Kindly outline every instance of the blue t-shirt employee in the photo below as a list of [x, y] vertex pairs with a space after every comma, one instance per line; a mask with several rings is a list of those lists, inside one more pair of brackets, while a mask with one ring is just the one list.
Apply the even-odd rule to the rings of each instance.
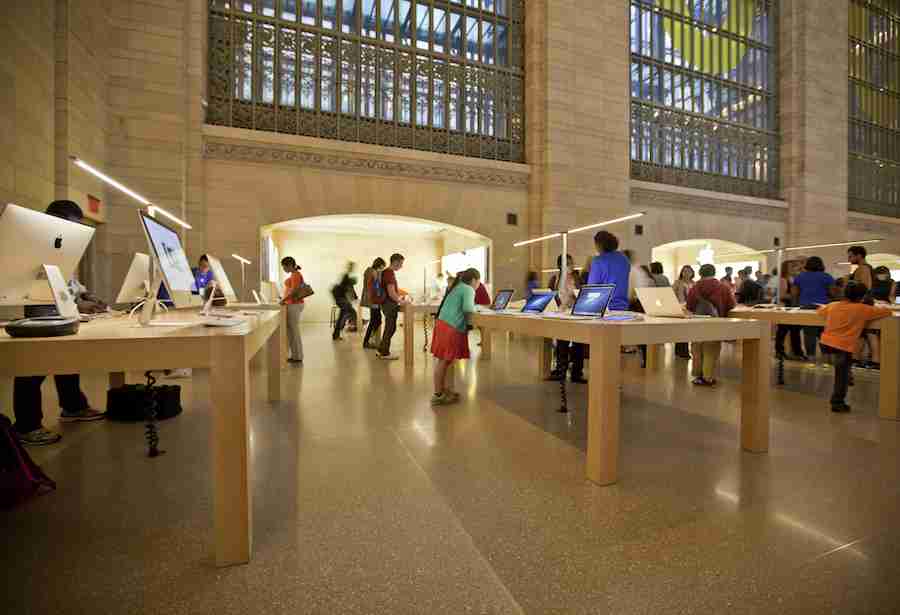
[[203, 289], [207, 287], [214, 277], [213, 272], [210, 267], [209, 261], [207, 255], [203, 254], [199, 259], [198, 263], [198, 267], [193, 270], [195, 278], [195, 289], [198, 294], [202, 294]]
[[629, 309], [629, 283], [630, 263], [623, 253], [618, 251], [619, 241], [617, 237], [607, 231], [599, 231], [594, 238], [598, 254], [592, 260], [587, 284], [614, 284], [615, 288], [608, 309], [624, 311]]

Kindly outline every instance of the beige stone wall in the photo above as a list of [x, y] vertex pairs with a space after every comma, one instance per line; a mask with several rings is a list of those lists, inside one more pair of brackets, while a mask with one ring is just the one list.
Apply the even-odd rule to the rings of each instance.
[[848, 5], [847, 0], [785, 0], [779, 4], [781, 17], [779, 58], [780, 80], [780, 119], [783, 138], [781, 155], [783, 198], [790, 205], [786, 246], [844, 240], [847, 234], [848, 152]]
[[[496, 283], [523, 288], [527, 264], [527, 250], [513, 248], [512, 244], [524, 236], [523, 226], [506, 225], [506, 213], [515, 213], [520, 221], [527, 220], [527, 193], [524, 184], [511, 186], [465, 181], [427, 179], [428, 174], [462, 172], [468, 167], [481, 178], [485, 166], [504, 176], [528, 175], [524, 165], [456, 158], [437, 154], [305, 138], [218, 127], [206, 127], [207, 139], [235, 142], [235, 150], [220, 149], [205, 161], [206, 239], [204, 250], [216, 253], [259, 254], [259, 229], [264, 226], [304, 217], [346, 214], [398, 215], [441, 222], [484, 235], [493, 240], [493, 269]], [[288, 155], [297, 155], [310, 151], [330, 164], [302, 164], [287, 159]], [[363, 172], [341, 170], [346, 167], [365, 166], [371, 161], [390, 162], [390, 167]], [[255, 262], [247, 273], [258, 281], [259, 273]], [[229, 276], [240, 274], [237, 267], [227, 263]], [[261, 162], [247, 162], [246, 156], [257, 157]]]
[[[555, 232], [619, 216], [630, 211], [629, 194], [629, 86], [628, 3], [587, 0], [539, 0], [528, 4], [527, 29], [529, 43], [526, 51], [528, 132], [526, 136], [528, 159], [533, 171], [529, 197], [532, 235]], [[560, 246], [548, 243], [531, 251], [535, 267], [555, 262]], [[572, 237], [571, 253], [587, 253], [593, 248], [590, 236], [586, 233]]]
[[0, 10], [0, 203], [12, 202], [35, 209], [42, 209], [54, 198], [54, 87], [55, 77], [54, 54], [54, 26], [55, 0], [6, 0]]

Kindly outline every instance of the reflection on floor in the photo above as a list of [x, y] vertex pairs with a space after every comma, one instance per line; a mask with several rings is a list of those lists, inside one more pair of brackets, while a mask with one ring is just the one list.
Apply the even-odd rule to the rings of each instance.
[[[854, 413], [834, 416], [827, 406], [830, 373], [821, 369], [790, 369], [787, 388], [773, 391], [772, 447], [769, 455], [742, 453], [737, 445], [738, 362], [726, 344], [721, 386], [714, 390], [691, 388], [686, 363], [668, 354], [663, 372], [643, 374], [632, 357], [625, 358], [621, 482], [602, 489], [583, 479], [586, 397], [583, 385], [569, 386], [570, 416], [558, 415], [558, 385], [536, 382], [536, 345], [523, 340], [498, 341], [493, 362], [472, 361], [456, 377], [464, 402], [434, 411], [429, 404], [431, 363], [422, 354], [409, 378], [402, 363], [379, 362], [352, 336], [334, 345], [323, 325], [306, 329], [307, 365], [285, 370], [286, 402], [266, 404], [263, 378], [255, 378], [252, 442], [254, 497], [254, 560], [249, 566], [214, 569], [210, 552], [209, 407], [203, 380], [185, 381], [186, 413], [161, 427], [163, 458], [144, 458], [141, 426], [116, 424], [66, 425], [63, 443], [34, 452], [60, 490], [3, 517], [6, 541], [0, 560], [7, 583], [5, 613], [538, 613], [895, 613], [900, 602], [900, 481], [900, 424], [877, 419], [877, 381], [862, 377], [850, 395]], [[103, 378], [84, 377], [89, 396], [102, 406]]]

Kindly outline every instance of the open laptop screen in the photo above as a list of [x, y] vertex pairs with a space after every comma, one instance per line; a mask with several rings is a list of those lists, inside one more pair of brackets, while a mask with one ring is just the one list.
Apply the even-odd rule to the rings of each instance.
[[514, 293], [514, 290], [501, 290], [498, 291], [492, 304], [491, 309], [498, 311], [506, 309]]
[[581, 288], [572, 310], [573, 315], [581, 316], [602, 317], [605, 313], [615, 289], [615, 285], [611, 284], [607, 285], [586, 285]]
[[541, 314], [556, 296], [556, 292], [548, 292], [550, 293], [535, 294], [528, 300], [522, 310], [523, 313]]

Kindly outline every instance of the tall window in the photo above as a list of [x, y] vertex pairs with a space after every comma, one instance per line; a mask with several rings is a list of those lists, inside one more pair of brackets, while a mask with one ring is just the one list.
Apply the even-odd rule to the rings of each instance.
[[524, 141], [523, 0], [210, 0], [208, 123], [502, 160], [522, 161]]
[[850, 210], [900, 217], [900, 0], [851, 0], [849, 22], [849, 204]]
[[770, 197], [778, 195], [778, 148], [775, 7], [774, 0], [630, 0], [631, 87], [631, 174], [633, 178], [749, 195]]

